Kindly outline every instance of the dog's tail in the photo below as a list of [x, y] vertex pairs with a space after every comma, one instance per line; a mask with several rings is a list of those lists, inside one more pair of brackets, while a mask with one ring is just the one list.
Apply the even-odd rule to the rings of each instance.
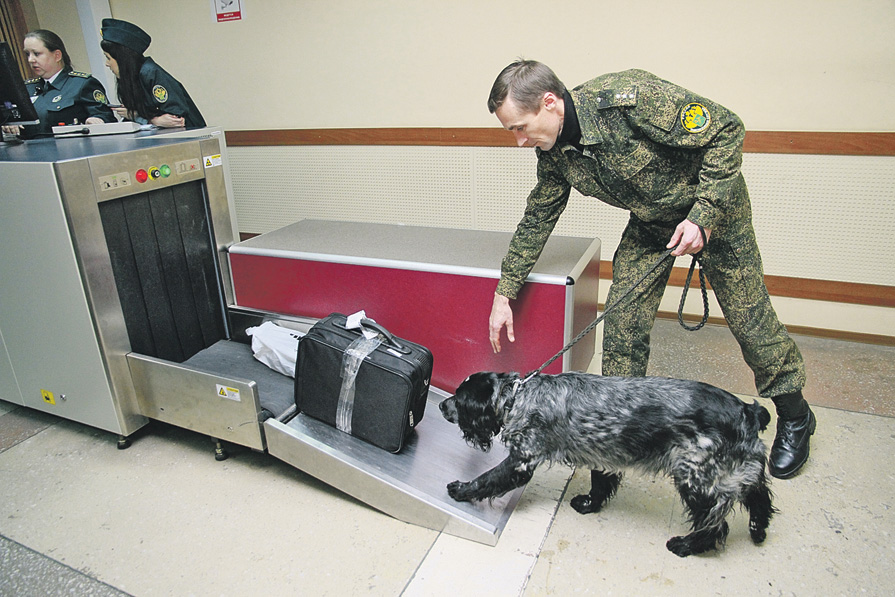
[[745, 409], [747, 416], [754, 427], [757, 427], [759, 431], [764, 431], [767, 427], [771, 420], [771, 416], [768, 410], [756, 400], [750, 405], [746, 405]]

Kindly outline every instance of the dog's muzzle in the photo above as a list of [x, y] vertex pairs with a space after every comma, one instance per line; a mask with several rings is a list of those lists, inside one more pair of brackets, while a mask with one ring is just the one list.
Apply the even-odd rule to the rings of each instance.
[[459, 420], [456, 404], [456, 400], [455, 396], [450, 398], [446, 399], [440, 403], [439, 408], [444, 418], [451, 423], [457, 424]]

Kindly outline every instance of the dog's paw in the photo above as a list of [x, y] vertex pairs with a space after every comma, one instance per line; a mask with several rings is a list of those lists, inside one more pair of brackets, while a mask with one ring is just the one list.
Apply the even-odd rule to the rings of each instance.
[[471, 497], [468, 490], [469, 483], [465, 483], [458, 480], [448, 484], [447, 489], [449, 496], [456, 501], [470, 501]]
[[719, 539], [693, 533], [692, 535], [672, 537], [666, 544], [668, 550], [681, 557], [700, 554], [718, 549], [718, 540], [723, 542], [723, 538]]
[[602, 503], [594, 500], [590, 494], [583, 494], [572, 498], [570, 504], [574, 510], [581, 514], [586, 514], [598, 512], [602, 509]]
[[767, 535], [766, 528], [763, 528], [753, 521], [750, 521], [749, 529], [750, 535], [752, 539], [755, 544], [759, 544], [763, 543]]
[[666, 544], [667, 549], [679, 557], [686, 557], [695, 554], [691, 547], [690, 542], [687, 537], [681, 536], [677, 536], [668, 540]]

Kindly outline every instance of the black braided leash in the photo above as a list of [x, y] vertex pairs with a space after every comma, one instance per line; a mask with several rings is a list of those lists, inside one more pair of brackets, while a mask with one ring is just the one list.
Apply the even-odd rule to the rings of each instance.
[[[674, 249], [668, 249], [662, 253], [657, 261], [638, 280], [634, 282], [616, 302], [605, 308], [602, 314], [598, 317], [556, 354], [537, 369], [522, 379], [517, 379], [514, 383], [514, 395], [520, 386], [526, 383], [532, 378], [539, 374], [569, 350], [598, 325], [606, 316], [610, 312], [631, 296], [634, 291], [650, 276], [654, 273], [665, 260], [670, 256]], [[681, 325], [688, 331], [696, 331], [703, 327], [709, 317], [709, 307], [704, 272], [701, 267], [699, 271], [699, 276], [704, 308], [704, 314], [700, 323], [695, 326], [688, 326], [684, 323], [682, 313], [695, 266], [698, 260], [698, 253], [693, 255], [678, 311], [678, 319]], [[703, 237], [704, 243], [707, 243], [706, 234], [700, 225], [700, 231]]]
[[[709, 307], [706, 286], [705, 275], [702, 267], [700, 267], [699, 274], [700, 287], [703, 301], [704, 313], [700, 322], [694, 326], [688, 326], [683, 319], [683, 311], [687, 295], [695, 266], [702, 252], [701, 251], [693, 255], [678, 310], [678, 321], [683, 328], [688, 331], [696, 331], [702, 328], [708, 320], [709, 314]], [[703, 226], [697, 226], [703, 238], [703, 248], [709, 243]]]
[[694, 254], [691, 263], [685, 283], [678, 311], [678, 320], [681, 326], [688, 331], [696, 331], [702, 328], [708, 320], [709, 314], [709, 308], [704, 271], [701, 266], [699, 270], [699, 278], [704, 310], [703, 316], [700, 322], [694, 326], [688, 326], [683, 319], [683, 311], [695, 266], [698, 260], [698, 256]]

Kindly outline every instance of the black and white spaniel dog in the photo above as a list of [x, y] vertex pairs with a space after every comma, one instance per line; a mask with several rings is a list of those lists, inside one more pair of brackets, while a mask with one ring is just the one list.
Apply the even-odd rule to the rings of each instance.
[[538, 375], [523, 383], [518, 374], [483, 372], [468, 377], [452, 396], [439, 405], [445, 419], [459, 425], [466, 442], [487, 452], [497, 434], [510, 453], [502, 463], [469, 482], [454, 481], [447, 486], [448, 494], [458, 502], [495, 498], [527, 483], [538, 465], [545, 461], [591, 468], [591, 493], [572, 498], [571, 506], [581, 514], [598, 512], [617, 491], [623, 468], [634, 467], [672, 477], [693, 527], [690, 534], [669, 539], [667, 549], [682, 557], [715, 549], [724, 543], [728, 533], [726, 518], [738, 501], [748, 510], [750, 535], [755, 544], [763, 542], [774, 508], [766, 474], [766, 447], [757, 435], [770, 421], [770, 413], [757, 402], [746, 404], [732, 394], [706, 383], [654, 377], [634, 378], [608, 377], [574, 372], [555, 375]]

